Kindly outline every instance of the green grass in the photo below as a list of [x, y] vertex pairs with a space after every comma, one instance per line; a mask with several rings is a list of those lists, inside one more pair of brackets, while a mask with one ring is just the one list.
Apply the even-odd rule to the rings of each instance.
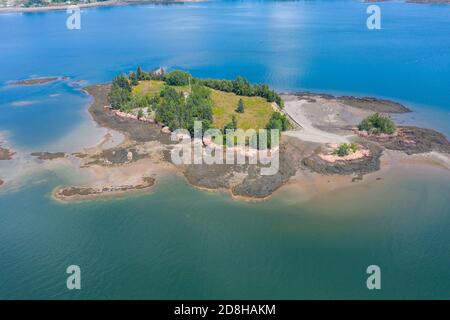
[[[221, 129], [232, 120], [232, 115], [235, 115], [237, 119], [238, 127], [245, 130], [250, 129], [258, 129], [265, 128], [274, 110], [273, 109], [271, 104], [266, 99], [259, 97], [251, 97], [241, 96], [231, 93], [211, 89], [211, 98], [213, 102], [213, 127], [216, 128]], [[148, 80], [150, 81], [140, 81], [138, 85], [133, 88], [133, 94], [140, 95], [151, 95], [151, 96], [159, 94], [165, 84], [165, 81]], [[235, 111], [240, 98], [244, 103], [244, 113], [239, 113]], [[189, 86], [173, 86], [178, 92], [189, 92]]]
[[[160, 92], [163, 88], [165, 84], [165, 82], [163, 81], [151, 80], [146, 80], [142, 81], [139, 81], [139, 83], [137, 86], [133, 87], [133, 94], [147, 95], [151, 95], [151, 96], [159, 94]], [[181, 92], [189, 92], [189, 86], [172, 86], [176, 91]]]
[[133, 94], [148, 95], [154, 95], [159, 94], [159, 93], [162, 89], [164, 85], [164, 81], [160, 81], [153, 80], [149, 81], [140, 81], [138, 85], [134, 87], [133, 88]]
[[[213, 102], [213, 119], [214, 117], [213, 126], [216, 128], [223, 128], [227, 123], [231, 122], [232, 115], [236, 116], [238, 129], [239, 128], [246, 130], [249, 129], [260, 129], [265, 127], [274, 111], [270, 103], [263, 98], [259, 97], [252, 97], [240, 96], [233, 93], [229, 93], [211, 89], [211, 98]], [[240, 98], [244, 103], [244, 113], [239, 113], [235, 111]]]

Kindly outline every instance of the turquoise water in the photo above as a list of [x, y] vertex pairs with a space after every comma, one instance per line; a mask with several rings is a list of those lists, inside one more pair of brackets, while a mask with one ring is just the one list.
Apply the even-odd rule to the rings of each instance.
[[[117, 200], [102, 200], [66, 205], [56, 203], [49, 196], [55, 186], [68, 182], [67, 174], [59, 170], [37, 173], [29, 177], [31, 184], [17, 189], [0, 190], [0, 298], [437, 298], [450, 298], [450, 192], [449, 175], [437, 170], [414, 173], [380, 181], [350, 192], [335, 193], [303, 203], [282, 194], [264, 203], [243, 203], [231, 200], [227, 195], [202, 192], [187, 186], [183, 180], [173, 177], [161, 182], [151, 193]], [[70, 31], [65, 28], [66, 12], [0, 15], [0, 130], [17, 149], [26, 150], [66, 148], [75, 149], [85, 137], [98, 131], [86, 115], [87, 98], [72, 81], [85, 80], [89, 84], [107, 81], [119, 71], [127, 71], [140, 65], [148, 69], [160, 66], [185, 69], [200, 77], [234, 78], [238, 73], [255, 82], [266, 82], [280, 90], [311, 90], [335, 93], [374, 95], [405, 102], [417, 112], [403, 120], [436, 128], [449, 135], [450, 105], [450, 6], [382, 3], [382, 31], [368, 31], [365, 26], [366, 5], [354, 1], [256, 2], [214, 1], [209, 3], [163, 6], [146, 5], [82, 10], [82, 30]], [[69, 76], [69, 81], [30, 87], [15, 87], [7, 84], [8, 80], [25, 79], [31, 76]], [[82, 291], [72, 292], [65, 288], [65, 268], [72, 263], [80, 265], [82, 272]], [[382, 269], [382, 291], [367, 291], [365, 267], [377, 263]]]

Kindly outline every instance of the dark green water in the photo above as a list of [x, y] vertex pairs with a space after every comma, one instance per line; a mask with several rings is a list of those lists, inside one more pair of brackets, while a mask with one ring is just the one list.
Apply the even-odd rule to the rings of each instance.
[[[161, 183], [153, 192], [120, 199], [94, 201], [67, 205], [55, 202], [49, 196], [51, 189], [62, 181], [53, 174], [43, 180], [36, 176], [33, 181], [42, 181], [16, 192], [3, 194], [0, 203], [0, 269], [0, 298], [281, 298], [450, 298], [450, 292], [450, 211], [448, 176], [439, 171], [378, 181], [363, 187], [324, 196], [299, 205], [292, 197], [279, 195], [269, 201], [261, 203], [244, 203], [235, 201], [224, 195], [199, 191], [186, 185], [180, 178], [171, 177]], [[378, 264], [382, 271], [382, 290], [376, 292], [366, 289], [366, 266]], [[66, 287], [66, 267], [72, 264], [81, 266], [82, 290], [69, 291]]]

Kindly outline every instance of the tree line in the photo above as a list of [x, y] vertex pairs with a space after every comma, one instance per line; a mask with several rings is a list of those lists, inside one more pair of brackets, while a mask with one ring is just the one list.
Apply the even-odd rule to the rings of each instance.
[[[271, 102], [275, 102], [282, 108], [283, 102], [277, 93], [272, 90], [266, 85], [250, 85], [247, 79], [239, 76], [234, 80], [225, 80], [201, 79], [192, 77], [189, 73], [177, 70], [168, 73], [160, 72], [145, 72], [139, 66], [136, 71], [131, 72], [128, 76], [123, 74], [117, 76], [113, 79], [109, 96], [110, 103], [112, 108], [127, 112], [137, 108], [149, 108], [155, 112], [155, 120], [167, 126], [172, 130], [183, 128], [188, 130], [193, 136], [194, 121], [201, 121], [203, 130], [211, 129], [213, 121], [213, 103], [209, 88], [232, 93], [243, 96], [260, 96]], [[157, 80], [164, 81], [165, 85], [159, 95], [152, 96], [131, 94], [134, 87], [144, 80]], [[291, 127], [286, 115], [274, 111], [265, 129], [278, 129], [280, 133]], [[224, 134], [227, 129], [238, 129], [237, 117], [233, 116], [231, 122], [221, 129]], [[190, 92], [186, 95], [173, 87], [190, 85]], [[235, 111], [242, 114], [245, 109], [241, 98]], [[143, 117], [143, 111], [139, 109], [138, 117]]]

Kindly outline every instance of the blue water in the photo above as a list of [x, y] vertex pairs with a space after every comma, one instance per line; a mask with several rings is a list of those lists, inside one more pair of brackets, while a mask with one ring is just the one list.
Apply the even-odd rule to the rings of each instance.
[[[382, 298], [449, 297], [450, 287], [450, 211], [448, 175], [422, 175], [379, 184], [370, 191], [358, 190], [358, 200], [336, 195], [307, 205], [274, 199], [263, 204], [249, 204], [232, 201], [226, 196], [194, 190], [178, 179], [163, 182], [152, 194], [120, 200], [96, 201], [79, 204], [60, 205], [49, 198], [50, 190], [66, 181], [59, 172], [46, 172], [32, 177], [36, 183], [18, 190], [0, 190], [0, 298], [234, 298], [345, 298], [349, 297]], [[40, 150], [71, 134], [86, 118], [88, 99], [73, 82], [84, 79], [88, 84], [108, 81], [119, 72], [126, 72], [140, 65], [145, 69], [159, 67], [184, 69], [199, 77], [233, 78], [240, 73], [254, 82], [265, 82], [281, 91], [312, 90], [322, 92], [379, 96], [403, 102], [417, 112], [403, 119], [438, 129], [450, 136], [450, 6], [382, 3], [382, 30], [371, 31], [366, 28], [366, 4], [355, 1], [213, 1], [206, 3], [163, 6], [140, 5], [82, 10], [81, 30], [68, 30], [65, 26], [67, 14], [63, 12], [0, 15], [0, 130], [17, 149]], [[365, 288], [365, 266], [379, 263], [385, 271], [382, 292], [373, 293]], [[65, 266], [79, 263], [83, 271], [83, 289], [77, 293], [65, 290]], [[35, 76], [68, 76], [68, 81], [29, 87], [13, 87], [7, 82]], [[67, 140], [67, 149], [73, 147], [75, 140]]]

